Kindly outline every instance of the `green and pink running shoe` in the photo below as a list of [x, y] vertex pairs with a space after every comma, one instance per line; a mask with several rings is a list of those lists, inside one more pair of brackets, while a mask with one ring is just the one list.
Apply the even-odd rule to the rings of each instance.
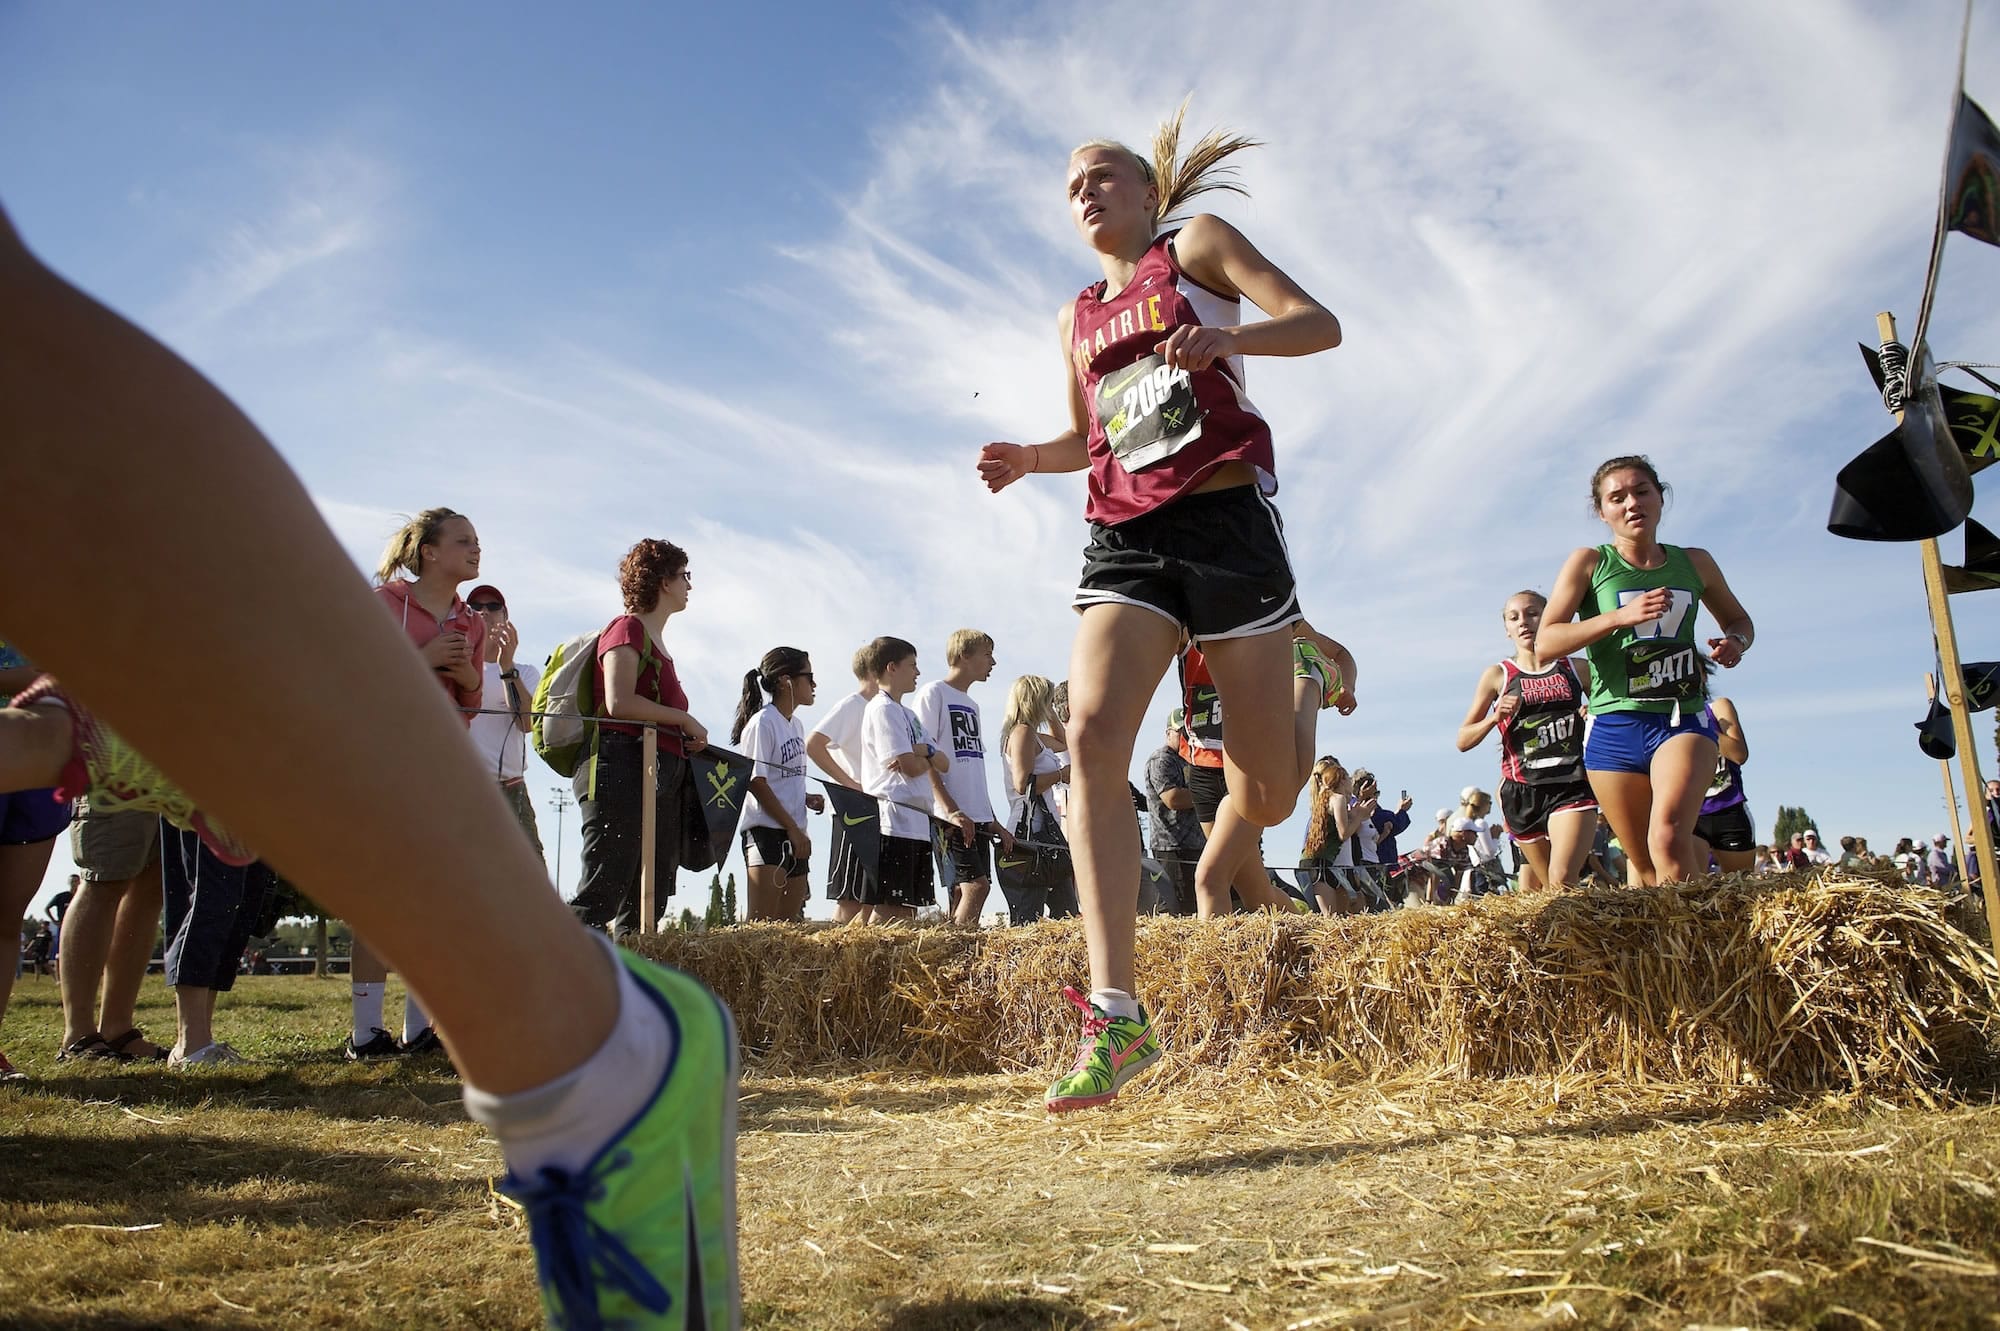
[[696, 1331], [737, 1331], [740, 1320], [737, 1256], [736, 1151], [739, 1061], [733, 1018], [717, 996], [688, 975], [620, 951], [619, 957], [646, 996], [658, 1005], [674, 1035], [673, 1055], [649, 1103], [579, 1172], [545, 1167], [530, 1179], [509, 1174], [499, 1187], [526, 1211], [547, 1324], [562, 1331]]
[[1151, 1020], [1141, 1006], [1139, 1019], [1109, 1015], [1073, 987], [1065, 987], [1065, 997], [1084, 1012], [1084, 1027], [1074, 1068], [1051, 1085], [1046, 1096], [1046, 1109], [1053, 1114], [1098, 1106], [1112, 1101], [1129, 1081], [1161, 1059], [1163, 1051], [1155, 1037]]
[[159, 769], [63, 690], [52, 675], [43, 674], [7, 704], [18, 709], [52, 704], [64, 710], [70, 721], [73, 748], [57, 782], [56, 798], [64, 801], [86, 796], [94, 813], [129, 811], [155, 813], [176, 826], [194, 831], [217, 858], [235, 867], [252, 863], [257, 856], [218, 824], [204, 815], [187, 795], [169, 781]]

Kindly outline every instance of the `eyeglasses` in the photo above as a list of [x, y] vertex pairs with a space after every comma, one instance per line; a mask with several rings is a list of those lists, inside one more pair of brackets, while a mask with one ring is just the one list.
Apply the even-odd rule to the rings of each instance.
[[467, 603], [469, 608], [475, 611], [488, 612], [504, 611], [506, 607], [504, 602], [495, 600], [496, 601], [471, 601]]

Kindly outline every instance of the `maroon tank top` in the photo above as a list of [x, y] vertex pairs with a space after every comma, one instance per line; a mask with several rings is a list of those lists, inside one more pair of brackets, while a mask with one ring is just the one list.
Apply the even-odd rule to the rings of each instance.
[[1168, 367], [1154, 349], [1181, 326], [1228, 326], [1237, 323], [1240, 303], [1203, 287], [1179, 267], [1170, 231], [1153, 241], [1123, 290], [1107, 299], [1103, 280], [1080, 293], [1073, 309], [1072, 346], [1076, 375], [1089, 412], [1087, 519], [1112, 526], [1160, 507], [1197, 486], [1222, 464], [1239, 460], [1254, 464], [1264, 493], [1276, 492], [1270, 428], [1244, 392], [1241, 357], [1193, 372]]

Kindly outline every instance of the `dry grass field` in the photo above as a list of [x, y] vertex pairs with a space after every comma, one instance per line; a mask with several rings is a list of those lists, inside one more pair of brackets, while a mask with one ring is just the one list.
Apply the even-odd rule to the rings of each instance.
[[[1298, 936], [1246, 919], [1182, 937], [1182, 950], [1236, 955], [1243, 985], [1263, 966], [1270, 1012], [1244, 1009], [1237, 979], [1210, 977], [1208, 1004], [1177, 1030], [1175, 1066], [1110, 1110], [1052, 1121], [1038, 1107], [1047, 1068], [1010, 1066], [1015, 998], [996, 974], [1044, 983], [1034, 958], [1074, 945], [1056, 926], [1000, 939], [855, 933], [781, 951], [764, 929], [668, 941], [723, 985], [812, 986], [803, 969], [850, 970], [886, 1011], [914, 999], [926, 981], [965, 987], [964, 1014], [905, 1037], [928, 1048], [963, 1040], [941, 1068], [911, 1070], [907, 1050], [814, 1062], [799, 1031], [788, 1048], [765, 1025], [743, 1091], [741, 1158], [745, 1319], [749, 1327], [1007, 1329], [1441, 1327], [2000, 1327], [2000, 1083], [1958, 1030], [1951, 1072], [1923, 1079], [1924, 1041], [1902, 1036], [1912, 1066], [1877, 1061], [1861, 1087], [1774, 1085], [1754, 1069], [1799, 1065], [1744, 1053], [1741, 1033], [1702, 1045], [1743, 1068], [1733, 1080], [1606, 1069], [1600, 1056], [1671, 1040], [1683, 1016], [1661, 1011], [1652, 1034], [1607, 1035], [1565, 1070], [1467, 1068], [1438, 1023], [1436, 1060], [1309, 1056], [1312, 1039], [1337, 1042], [1398, 1007], [1382, 992], [1353, 994], [1309, 1032], [1285, 996], [1316, 973], [1297, 948], [1332, 950], [1341, 927], [1306, 924]], [[456, 1084], [443, 1064], [356, 1068], [336, 1056], [345, 1020], [345, 981], [253, 978], [224, 1003], [217, 1030], [257, 1062], [209, 1072], [55, 1063], [54, 984], [22, 979], [3, 1045], [34, 1080], [0, 1088], [0, 1325], [27, 1327], [530, 1327], [537, 1324], [526, 1232], [515, 1210], [489, 1192], [498, 1154], [457, 1109]], [[1542, 921], [1517, 901], [1474, 923], [1524, 965], [1550, 966], [1519, 931], [1555, 937], [1575, 921]], [[1991, 1037], [1991, 986], [1975, 975], [1954, 1003], [1975, 1035]], [[1914, 1025], [1940, 1027], [1936, 975], [1909, 981]], [[827, 1040], [854, 1039], [869, 1018], [863, 1002], [820, 1019]], [[141, 1018], [157, 1035], [171, 1028], [166, 991], [150, 983]], [[1228, 1011], [1259, 1058], [1229, 1057], [1215, 1027]], [[792, 955], [818, 959], [792, 976], [763, 973]], [[993, 1034], [979, 1063], [973, 1016]], [[1169, 935], [1150, 925], [1146, 947], [1165, 950]], [[1911, 1024], [1884, 1010], [1877, 1027]]]

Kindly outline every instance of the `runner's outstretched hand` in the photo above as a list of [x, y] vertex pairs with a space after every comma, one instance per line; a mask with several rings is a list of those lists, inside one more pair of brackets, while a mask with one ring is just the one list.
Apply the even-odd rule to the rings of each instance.
[[977, 466], [982, 481], [992, 493], [997, 493], [1033, 470], [1029, 447], [1003, 442], [993, 442], [982, 446]]

